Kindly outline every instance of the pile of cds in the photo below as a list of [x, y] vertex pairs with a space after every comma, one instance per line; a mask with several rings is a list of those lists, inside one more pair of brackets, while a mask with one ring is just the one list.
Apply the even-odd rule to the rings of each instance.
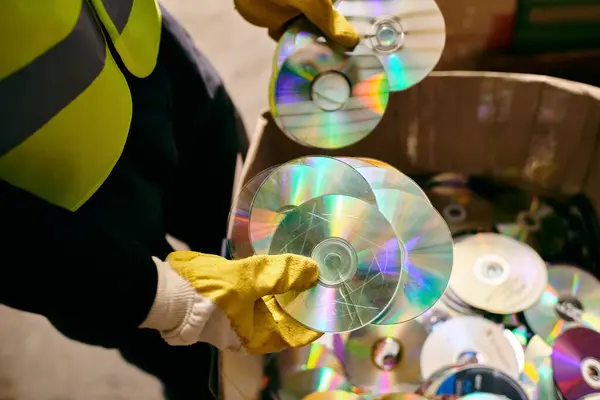
[[452, 267], [452, 237], [444, 221], [415, 182], [388, 164], [368, 158], [311, 156], [296, 159], [258, 174], [242, 188], [230, 216], [232, 227], [229, 253], [236, 259], [258, 254], [275, 254], [291, 253], [311, 257], [319, 264], [319, 278], [316, 287], [302, 292], [290, 292], [275, 296], [283, 309], [305, 326], [320, 332], [349, 332], [370, 324], [387, 325], [409, 321], [421, 315], [435, 304], [447, 287]]
[[277, 124], [288, 137], [304, 146], [330, 149], [346, 147], [361, 140], [372, 132], [381, 119], [387, 106], [390, 91], [404, 90], [420, 82], [431, 72], [439, 60], [445, 45], [445, 23], [442, 15], [434, 0], [402, 0], [382, 1], [360, 0], [341, 0], [336, 3], [337, 10], [358, 30], [360, 42], [353, 49], [345, 49], [329, 41], [308, 20], [300, 19], [285, 32], [279, 42], [273, 59], [273, 71], [269, 92], [269, 101], [271, 112]]

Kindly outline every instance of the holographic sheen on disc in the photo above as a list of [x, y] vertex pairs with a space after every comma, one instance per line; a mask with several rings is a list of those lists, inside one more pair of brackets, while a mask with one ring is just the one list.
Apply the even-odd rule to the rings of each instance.
[[450, 288], [462, 301], [475, 308], [497, 314], [513, 314], [527, 309], [536, 303], [541, 297], [547, 282], [547, 273], [545, 261], [531, 247], [512, 238], [493, 233], [481, 233], [464, 238], [454, 245], [454, 266], [453, 273], [450, 283]]
[[303, 400], [355, 400], [359, 399], [359, 396], [353, 393], [345, 391], [337, 390], [332, 391], [324, 392], [318, 392], [312, 393], [301, 399]]
[[272, 114], [277, 125], [293, 140], [305, 146], [327, 149], [337, 149], [357, 143], [371, 133], [381, 119], [387, 106], [389, 94], [387, 78], [380, 62], [375, 56], [367, 54], [359, 55], [349, 55], [336, 52], [326, 45], [319, 43], [311, 43], [297, 49], [287, 58], [278, 72], [272, 89], [270, 105]]
[[346, 195], [360, 199], [372, 204], [376, 203], [375, 197], [367, 181], [351, 166], [335, 158], [322, 156], [310, 156], [296, 159], [274, 169], [257, 191], [251, 206], [249, 232], [251, 242], [256, 254], [267, 254], [272, 236], [280, 222], [290, 210], [306, 201], [323, 195], [334, 194]]
[[277, 167], [272, 167], [262, 171], [256, 175], [242, 187], [236, 199], [235, 206], [230, 212], [228, 225], [231, 229], [230, 240], [227, 241], [232, 258], [237, 259], [249, 257], [255, 254], [250, 238], [249, 225], [249, 219], [252, 202], [258, 190], [267, 177]]
[[398, 289], [403, 257], [402, 250], [392, 227], [376, 206], [352, 197], [337, 195], [327, 195], [310, 200], [290, 211], [281, 222], [272, 239], [269, 254], [291, 253], [312, 257], [319, 265], [319, 281], [314, 288], [301, 292], [292, 291], [275, 297], [283, 309], [303, 325], [320, 332], [342, 332], [356, 330], [372, 322], [389, 304]]
[[582, 325], [595, 330], [600, 330], [600, 284], [594, 276], [587, 272], [576, 267], [564, 265], [548, 267], [548, 282], [542, 295], [538, 302], [524, 312], [525, 319], [532, 330], [548, 344], [552, 344], [561, 333], [570, 328], [578, 325]]
[[557, 400], [551, 361], [552, 347], [544, 342], [543, 339], [536, 335], [530, 341], [525, 351], [525, 366], [520, 378], [522, 384], [529, 396], [530, 400]]
[[417, 317], [426, 311], [436, 303], [442, 295], [448, 284], [451, 275], [453, 262], [453, 243], [451, 234], [444, 220], [434, 208], [421, 198], [399, 190], [387, 189], [374, 190], [380, 212], [384, 215], [391, 224], [404, 249], [405, 258], [401, 276], [401, 282], [398, 294], [388, 308], [373, 323], [381, 325], [394, 324], [410, 320]]
[[279, 70], [287, 58], [297, 49], [307, 44], [312, 43], [323, 37], [321, 32], [314, 25], [304, 18], [300, 18], [289, 27], [283, 34], [278, 42], [274, 55], [273, 64], [273, 70], [275, 71]]
[[434, 69], [442, 54], [445, 44], [445, 23], [441, 12], [433, 0], [343, 0], [337, 8], [355, 27], [361, 37], [359, 45], [354, 49], [353, 53], [373, 52], [377, 55], [383, 64], [389, 79], [390, 90], [395, 91], [404, 90], [420, 82]]
[[326, 347], [322, 344], [318, 343], [314, 343], [300, 348], [294, 348], [283, 351], [277, 354], [277, 361], [276, 359], [278, 374], [280, 379], [284, 379], [288, 376], [299, 371], [325, 367], [333, 370], [340, 375], [344, 375], [344, 369], [338, 358]]
[[449, 365], [475, 363], [489, 366], [497, 369], [517, 379], [520, 374], [518, 360], [514, 353], [510, 343], [504, 333], [504, 329], [498, 325], [481, 317], [465, 316], [460, 316], [447, 321], [440, 325], [430, 334], [425, 343], [421, 355], [421, 367], [422, 375], [426, 379], [436, 371]]
[[551, 358], [555, 382], [565, 400], [579, 400], [585, 396], [600, 393], [600, 333], [584, 327], [575, 327], [564, 332], [557, 338], [553, 346]]
[[372, 189], [393, 189], [405, 192], [417, 196], [429, 204], [429, 200], [423, 190], [413, 180], [396, 169], [392, 167], [384, 168], [376, 166], [371, 166], [367, 167], [355, 167], [360, 174], [368, 181]]
[[329, 368], [317, 368], [315, 369], [300, 371], [283, 379], [280, 384], [280, 389], [277, 393], [282, 400], [297, 400], [315, 392], [325, 392], [339, 389], [344, 390], [350, 387], [345, 378]]
[[344, 358], [348, 378], [351, 383], [368, 391], [383, 394], [398, 391], [397, 387], [403, 384], [416, 384], [420, 382], [421, 374], [419, 365], [421, 350], [427, 336], [427, 332], [424, 326], [414, 320], [406, 323], [389, 326], [380, 326], [370, 325], [351, 333], [344, 350]]

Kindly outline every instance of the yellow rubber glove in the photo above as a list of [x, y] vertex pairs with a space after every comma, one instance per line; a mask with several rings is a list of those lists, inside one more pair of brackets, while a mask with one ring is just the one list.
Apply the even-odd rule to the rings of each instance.
[[296, 255], [258, 256], [232, 261], [222, 257], [189, 251], [177, 251], [169, 255], [166, 262], [156, 261], [159, 274], [159, 286], [153, 308], [143, 326], [158, 329], [169, 343], [175, 345], [191, 344], [200, 341], [210, 343], [221, 349], [255, 354], [274, 353], [288, 348], [304, 346], [318, 339], [323, 334], [306, 328], [282, 310], [273, 295], [293, 290], [303, 291], [315, 285], [318, 277], [318, 266], [312, 259]]
[[356, 29], [332, 5], [331, 0], [234, 0], [236, 8], [242, 17], [252, 24], [258, 26], [268, 28], [270, 36], [276, 40], [280, 38], [284, 31], [286, 23], [302, 14], [322, 31], [324, 35], [346, 47], [352, 47], [356, 45], [359, 39]]

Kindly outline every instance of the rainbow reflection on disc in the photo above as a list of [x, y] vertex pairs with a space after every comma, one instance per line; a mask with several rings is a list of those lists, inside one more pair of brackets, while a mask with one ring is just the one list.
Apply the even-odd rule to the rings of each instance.
[[379, 209], [391, 224], [404, 249], [405, 260], [401, 274], [401, 282], [399, 292], [390, 305], [373, 323], [383, 325], [400, 323], [418, 317], [434, 305], [440, 298], [446, 289], [452, 272], [453, 258], [453, 242], [451, 234], [444, 220], [440, 215], [431, 205], [421, 198], [399, 190], [389, 189], [374, 189]]
[[406, 323], [387, 326], [380, 326], [370, 325], [351, 333], [345, 345], [344, 354], [345, 365], [349, 381], [355, 385], [377, 394], [384, 394], [398, 391], [398, 387], [405, 384], [417, 384], [421, 381], [420, 360], [420, 354], [427, 335], [425, 327], [415, 320]]
[[280, 379], [283, 379], [287, 376], [302, 370], [307, 370], [326, 367], [332, 369], [340, 375], [344, 375], [344, 369], [340, 361], [329, 349], [322, 344], [318, 343], [314, 343], [300, 348], [294, 348], [286, 350], [277, 354], [277, 368]]
[[227, 241], [230, 253], [233, 259], [245, 258], [254, 255], [254, 250], [251, 242], [249, 228], [249, 219], [252, 202], [257, 191], [265, 180], [276, 167], [271, 167], [262, 171], [250, 179], [242, 188], [237, 196], [233, 207], [230, 212], [228, 226], [231, 227], [230, 239]]
[[374, 205], [352, 197], [339, 195], [327, 195], [307, 201], [288, 213], [280, 223], [272, 239], [269, 254], [293, 253], [310, 257], [319, 264], [319, 280], [315, 287], [302, 292], [292, 291], [276, 296], [277, 301], [288, 314], [307, 327], [320, 332], [343, 332], [356, 330], [370, 323], [386, 308], [397, 292], [403, 257], [402, 249], [390, 224]]
[[334, 391], [320, 392], [315, 392], [308, 395], [302, 398], [302, 400], [355, 400], [359, 399], [359, 396], [353, 393], [345, 391], [339, 390], [332, 390]]
[[600, 282], [591, 274], [574, 266], [562, 265], [548, 267], [548, 282], [540, 299], [530, 308], [524, 311], [525, 319], [532, 330], [550, 345], [560, 334], [571, 327], [581, 325], [600, 331]]
[[372, 189], [393, 189], [405, 192], [417, 196], [429, 204], [429, 201], [425, 193], [413, 180], [396, 169], [392, 167], [386, 168], [375, 166], [371, 166], [367, 167], [356, 167], [357, 170], [369, 183]]
[[557, 388], [559, 389], [565, 400], [578, 400], [586, 396], [600, 393], [600, 333], [584, 327], [576, 327], [563, 332], [556, 340], [552, 349], [552, 367]]
[[351, 166], [335, 158], [322, 156], [309, 156], [293, 160], [276, 168], [267, 177], [256, 192], [250, 212], [249, 235], [255, 254], [267, 254], [272, 236], [280, 222], [290, 210], [308, 200], [327, 194], [338, 194], [351, 196], [365, 201], [372, 204], [376, 203], [374, 195], [367, 181]]
[[285, 61], [278, 72], [272, 89], [270, 105], [272, 114], [276, 123], [291, 139], [305, 146], [327, 149], [337, 149], [351, 145], [363, 139], [373, 131], [381, 119], [387, 106], [389, 94], [387, 78], [380, 62], [375, 56], [367, 54], [357, 56], [338, 53], [326, 45], [317, 42], [307, 44], [295, 50]]
[[296, 49], [308, 44], [312, 43], [323, 37], [322, 33], [314, 25], [304, 18], [300, 18], [291, 25], [283, 34], [279, 40], [274, 54], [273, 63], [273, 70], [275, 71], [279, 70], [285, 61]]
[[556, 400], [557, 398], [553, 375], [551, 357], [552, 349], [543, 339], [536, 335], [530, 341], [525, 351], [525, 366], [520, 378], [522, 384], [529, 396], [530, 400]]
[[375, 53], [382, 63], [388, 76], [390, 90], [395, 91], [404, 90], [420, 82], [434, 69], [442, 54], [445, 44], [445, 22], [442, 14], [434, 0], [343, 0], [337, 8], [357, 30], [361, 39], [359, 45], [353, 50], [353, 54], [359, 54], [363, 52]]

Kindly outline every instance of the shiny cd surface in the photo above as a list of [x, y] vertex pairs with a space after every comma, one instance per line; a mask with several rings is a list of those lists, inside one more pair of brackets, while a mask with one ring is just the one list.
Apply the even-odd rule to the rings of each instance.
[[271, 112], [277, 125], [293, 140], [306, 146], [324, 149], [339, 149], [356, 143], [371, 133], [381, 119], [387, 106], [389, 94], [388, 81], [380, 61], [374, 55], [348, 55], [335, 52], [325, 44], [313, 43], [296, 49], [285, 61], [278, 72], [272, 88]]
[[391, 224], [404, 249], [404, 261], [399, 292], [390, 305], [373, 323], [381, 325], [394, 324], [410, 320], [422, 314], [436, 303], [446, 288], [452, 271], [453, 257], [453, 244], [452, 237], [446, 224], [437, 211], [421, 198], [399, 190], [389, 189], [377, 189], [373, 191], [377, 199], [379, 211], [384, 215]]
[[354, 168], [367, 167], [371, 167], [374, 165], [370, 163], [369, 162], [357, 157], [334, 157], [337, 159], [353, 167]]
[[404, 256], [403, 251], [392, 227], [376, 206], [352, 197], [339, 195], [327, 195], [307, 201], [289, 212], [280, 223], [272, 239], [269, 254], [293, 253], [310, 257], [319, 264], [319, 279], [316, 287], [300, 292], [292, 291], [275, 297], [285, 311], [305, 326], [320, 332], [342, 332], [356, 330], [372, 322], [388, 305], [398, 290]]
[[430, 395], [457, 395], [462, 396], [474, 393], [486, 393], [504, 396], [511, 400], [528, 400], [527, 395], [517, 381], [499, 370], [484, 366], [466, 366], [453, 372], [444, 378]]
[[425, 342], [421, 355], [421, 369], [422, 375], [425, 379], [435, 372], [447, 366], [459, 364], [480, 364], [495, 368], [515, 378], [519, 378], [519, 363], [510, 342], [507, 338], [502, 327], [481, 317], [469, 316], [460, 316], [445, 322], [434, 329]]
[[600, 394], [600, 333], [584, 327], [575, 327], [564, 332], [556, 339], [551, 356], [555, 382], [565, 400], [578, 400], [585, 396], [596, 394]]
[[280, 398], [286, 400], [297, 400], [315, 392], [324, 392], [334, 390], [345, 390], [350, 387], [345, 378], [329, 368], [318, 368], [309, 370], [300, 371], [287, 377], [281, 381], [280, 390], [277, 392]]
[[496, 314], [513, 314], [527, 309], [536, 303], [542, 295], [547, 283], [547, 271], [545, 262], [531, 247], [512, 238], [493, 233], [481, 233], [464, 238], [454, 245], [454, 258], [453, 273], [450, 283], [451, 290], [463, 301], [471, 306]]
[[361, 38], [359, 45], [354, 49], [354, 53], [367, 52], [374, 52], [384, 65], [392, 91], [404, 90], [420, 82], [434, 69], [442, 54], [445, 44], [445, 23], [441, 12], [433, 0], [343, 0], [337, 7], [340, 13], [346, 17], [356, 28]]
[[[430, 204], [425, 192], [413, 180], [396, 169], [392, 167], [383, 168], [376, 166], [360, 166], [355, 168], [369, 183], [372, 189], [393, 189], [403, 191], [418, 197], [425, 201], [428, 204]], [[380, 200], [385, 202], [385, 198]]]
[[539, 301], [529, 309], [524, 312], [525, 319], [533, 331], [551, 345], [558, 335], [569, 328], [578, 325], [582, 325], [600, 331], [600, 284], [594, 276], [587, 272], [576, 267], [564, 265], [556, 265], [548, 268], [548, 283]]
[[231, 226], [230, 240], [227, 241], [232, 258], [237, 259], [249, 257], [255, 254], [250, 238], [249, 223], [249, 219], [252, 202], [257, 191], [265, 180], [276, 167], [272, 167], [262, 171], [249, 180], [242, 188], [237, 196], [233, 207], [230, 213], [228, 226]]
[[323, 195], [336, 194], [351, 196], [376, 205], [376, 199], [367, 181], [351, 166], [335, 158], [322, 156], [310, 156], [295, 159], [274, 169], [267, 177], [256, 192], [250, 211], [249, 234], [252, 246], [256, 254], [266, 254], [270, 244], [272, 236], [280, 222], [290, 210], [306, 201]]
[[552, 348], [543, 339], [536, 335], [530, 341], [525, 351], [525, 366], [520, 378], [521, 383], [529, 396], [530, 400], [557, 400], [556, 391], [552, 370], [551, 360]]
[[383, 326], [370, 325], [351, 333], [345, 347], [344, 357], [347, 375], [350, 382], [355, 385], [382, 394], [393, 392], [398, 385], [405, 384], [419, 384], [421, 376], [419, 362], [421, 350], [427, 336], [427, 332], [424, 326], [414, 320], [402, 324]]
[[318, 39], [323, 38], [322, 33], [314, 25], [304, 18], [299, 18], [284, 32], [279, 40], [274, 54], [273, 65], [273, 70], [275, 71], [279, 70], [286, 60], [296, 49], [308, 44], [316, 42]]
[[330, 368], [340, 375], [344, 375], [344, 369], [337, 357], [326, 347], [319, 343], [314, 343], [300, 348], [291, 348], [277, 354], [276, 358], [277, 368], [280, 379], [285, 379], [285, 377], [299, 371], [325, 367]]
[[312, 393], [302, 398], [302, 400], [355, 400], [359, 398], [356, 394], [350, 392], [339, 390], [334, 390], [332, 391], [322, 392], [318, 392]]

